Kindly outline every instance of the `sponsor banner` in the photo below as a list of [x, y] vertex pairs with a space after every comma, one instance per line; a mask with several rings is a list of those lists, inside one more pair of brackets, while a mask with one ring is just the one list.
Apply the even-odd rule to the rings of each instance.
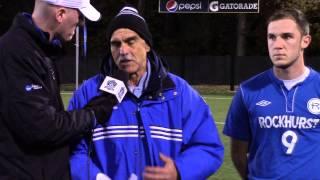
[[259, 0], [159, 0], [159, 12], [162, 13], [259, 13]]

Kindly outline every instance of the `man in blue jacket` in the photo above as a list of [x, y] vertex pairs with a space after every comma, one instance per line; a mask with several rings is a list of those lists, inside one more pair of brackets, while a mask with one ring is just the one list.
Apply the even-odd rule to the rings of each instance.
[[[108, 49], [108, 55], [102, 65], [101, 72], [88, 80], [75, 92], [73, 97], [70, 101], [69, 109], [79, 109], [85, 106], [89, 100], [106, 92], [101, 92], [99, 88], [105, 77], [110, 78], [120, 70], [128, 74], [129, 78], [125, 82], [128, 92], [119, 104], [113, 107], [112, 113], [105, 124], [94, 127], [92, 136], [83, 139], [75, 145], [71, 158], [71, 164], [72, 178], [77, 179], [154, 179], [160, 178], [165, 179], [204, 179], [218, 170], [222, 163], [224, 149], [220, 139], [209, 107], [195, 90], [185, 81], [176, 75], [169, 73], [158, 56], [152, 49], [152, 38], [144, 18], [140, 16], [135, 8], [125, 6], [110, 23], [107, 31]], [[119, 83], [112, 80], [102, 86], [110, 90]]]

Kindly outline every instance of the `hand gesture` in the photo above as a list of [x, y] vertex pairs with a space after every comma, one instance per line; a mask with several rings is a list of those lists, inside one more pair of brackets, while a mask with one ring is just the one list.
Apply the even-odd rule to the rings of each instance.
[[150, 166], [146, 167], [143, 175], [145, 180], [153, 180], [157, 179], [162, 180], [176, 180], [178, 177], [178, 173], [173, 160], [169, 157], [165, 156], [164, 154], [160, 153], [160, 159], [164, 162], [164, 166], [162, 167], [152, 167]]

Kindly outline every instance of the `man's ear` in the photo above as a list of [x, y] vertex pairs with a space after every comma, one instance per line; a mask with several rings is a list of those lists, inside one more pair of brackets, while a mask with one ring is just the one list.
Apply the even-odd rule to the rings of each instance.
[[311, 42], [311, 38], [312, 39], [310, 35], [306, 35], [302, 37], [301, 45], [302, 49], [304, 49], [308, 47]]
[[56, 19], [58, 23], [61, 23], [62, 22], [64, 17], [66, 13], [66, 9], [62, 7], [58, 7], [56, 10]]
[[148, 43], [145, 42], [145, 46], [146, 52], [149, 52], [151, 48], [150, 47], [148, 44]]

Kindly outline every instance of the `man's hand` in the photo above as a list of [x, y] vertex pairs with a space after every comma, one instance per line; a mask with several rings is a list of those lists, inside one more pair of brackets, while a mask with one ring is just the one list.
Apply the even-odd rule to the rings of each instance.
[[84, 108], [85, 109], [93, 111], [95, 115], [96, 119], [99, 124], [103, 124], [109, 119], [111, 115], [113, 110], [113, 106], [114, 106], [118, 103], [117, 99], [114, 95], [106, 93], [102, 93], [102, 95], [97, 96], [91, 99]]
[[[106, 121], [108, 121], [111, 115], [113, 110], [113, 106], [115, 106], [119, 101], [119, 92], [115, 92], [111, 91], [112, 93], [107, 92], [102, 90], [102, 94], [91, 99], [84, 108], [85, 109], [93, 111], [95, 115], [96, 119], [99, 124], [105, 124]], [[113, 77], [121, 81], [125, 84], [123, 93], [121, 93], [121, 101], [124, 96], [125, 96], [126, 92], [126, 84], [128, 80], [129, 76], [127, 72], [118, 69], [114, 72]]]
[[146, 167], [143, 175], [145, 180], [152, 180], [157, 179], [162, 180], [160, 179], [167, 180], [177, 180], [178, 178], [178, 173], [174, 163], [172, 159], [171, 158], [166, 156], [161, 153], [160, 154], [160, 158], [164, 163], [164, 167], [149, 167], [151, 166]]

